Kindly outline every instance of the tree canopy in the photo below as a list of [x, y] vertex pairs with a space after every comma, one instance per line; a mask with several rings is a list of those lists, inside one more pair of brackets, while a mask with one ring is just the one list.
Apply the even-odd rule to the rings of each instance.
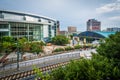
[[8, 54], [13, 50], [14, 46], [14, 42], [15, 42], [13, 38], [8, 36], [6, 36], [2, 37], [1, 41], [2, 39], [0, 46], [1, 46], [0, 50], [1, 49], [0, 51], [3, 52], [5, 52], [5, 54]]
[[51, 80], [118, 80], [120, 77], [120, 71], [118, 67], [114, 67], [111, 63], [113, 62], [111, 61], [110, 61], [106, 58], [102, 56], [98, 55], [94, 55], [94, 56], [95, 57], [90, 60], [85, 59], [81, 59], [77, 61], [70, 61], [72, 62], [65, 67], [63, 69], [62, 67], [55, 70], [51, 73]]
[[61, 35], [59, 35], [52, 38], [52, 43], [56, 45], [64, 45], [69, 43], [69, 39], [65, 36]]
[[98, 47], [97, 52], [101, 55], [106, 57], [110, 59], [113, 59], [116, 64], [119, 65], [120, 68], [120, 32], [118, 32], [114, 35], [110, 35], [109, 38], [106, 39], [105, 42], [101, 43], [102, 44]]

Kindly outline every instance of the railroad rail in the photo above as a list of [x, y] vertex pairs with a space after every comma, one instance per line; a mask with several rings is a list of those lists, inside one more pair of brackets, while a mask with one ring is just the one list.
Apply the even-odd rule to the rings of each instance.
[[[35, 71], [34, 70], [30, 70], [28, 71], [22, 72], [10, 75], [9, 76], [1, 77], [0, 80], [20, 80], [27, 77], [34, 75], [35, 75]], [[48, 71], [51, 70], [55, 70], [53, 69], [57, 68], [61, 66], [64, 66], [70, 62], [62, 62], [64, 63], [60, 63], [56, 64], [43, 67], [39, 68], [39, 70], [40, 68], [42, 72]]]

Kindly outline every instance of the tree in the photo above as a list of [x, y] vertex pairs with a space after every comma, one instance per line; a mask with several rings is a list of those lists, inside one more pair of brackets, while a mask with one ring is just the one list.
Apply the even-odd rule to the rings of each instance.
[[8, 42], [3, 42], [2, 45], [3, 50], [6, 54], [10, 54], [8, 53], [12, 52], [12, 43]]
[[3, 36], [5, 37], [2, 37], [2, 41], [0, 42], [9, 42], [14, 43], [16, 41], [12, 38], [14, 37], [7, 36]]
[[50, 80], [50, 75], [46, 72], [44, 75], [41, 70], [42, 69], [37, 68], [39, 67], [33, 66], [34, 70], [34, 72], [35, 72], [37, 77], [36, 78], [40, 80]]
[[71, 38], [69, 39], [73, 40], [73, 34], [72, 34], [68, 36]]
[[13, 38], [8, 36], [3, 36], [5, 37], [2, 37], [1, 45], [2, 51], [6, 53], [7, 54], [8, 54], [13, 51], [15, 46], [14, 43], [15, 42]]
[[110, 59], [113, 59], [115, 64], [115, 65], [120, 67], [120, 32], [118, 32], [114, 35], [110, 35], [109, 38], [108, 38], [102, 43], [101, 44], [97, 50], [97, 52], [101, 55], [106, 57]]
[[31, 51], [37, 53], [35, 54], [39, 54], [39, 52], [43, 52], [43, 46], [45, 45], [42, 41], [40, 42], [32, 42], [31, 45]]
[[19, 38], [18, 40], [17, 38], [16, 45], [16, 50], [19, 54], [20, 52], [21, 58], [21, 60], [24, 53], [25, 44], [27, 41], [27, 39], [25, 38]]
[[69, 39], [65, 36], [61, 35], [59, 35], [52, 38], [52, 43], [56, 45], [64, 45], [69, 43]]
[[94, 54], [96, 55], [92, 55], [94, 56], [91, 60], [85, 59], [76, 60], [75, 62], [75, 60], [70, 62], [70, 64], [69, 64], [63, 68], [61, 67], [53, 71], [50, 75], [51, 75], [51, 79], [49, 80], [118, 80], [120, 77], [120, 69], [118, 67], [114, 67], [113, 64], [110, 64], [114, 61], [111, 60], [110, 62], [109, 59], [103, 56], [98, 55]]

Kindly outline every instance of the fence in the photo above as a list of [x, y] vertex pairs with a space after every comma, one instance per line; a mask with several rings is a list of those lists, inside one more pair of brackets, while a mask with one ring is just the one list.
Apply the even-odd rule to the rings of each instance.
[[[29, 67], [24, 70], [28, 70], [32, 69], [33, 66], [30, 65], [35, 65], [39, 67], [45, 67], [46, 66], [55, 64], [64, 62], [69, 61], [73, 59], [77, 59], [80, 58], [80, 51], [75, 51], [77, 52], [71, 52], [57, 55], [49, 56], [36, 59], [32, 60], [25, 61], [21, 62], [19, 62], [19, 66], [20, 70], [24, 69], [25, 67]], [[5, 66], [1, 67], [0, 68], [0, 73], [4, 71], [13, 70], [17, 68], [17, 63], [12, 63], [14, 64], [9, 64]]]

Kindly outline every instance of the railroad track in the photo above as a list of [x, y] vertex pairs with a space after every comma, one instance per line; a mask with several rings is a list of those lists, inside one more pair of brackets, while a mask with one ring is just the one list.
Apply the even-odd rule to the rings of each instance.
[[[35, 74], [35, 71], [33, 70], [29, 70], [31, 71], [27, 71], [14, 74], [8, 76], [2, 77], [1, 76], [0, 80], [18, 80], [31, 76]], [[58, 67], [63, 66], [69, 63], [70, 62], [62, 62], [64, 63], [60, 63], [52, 65], [51, 65], [44, 67], [38, 68], [41, 69], [42, 73], [43, 72], [47, 71], [52, 70]]]

